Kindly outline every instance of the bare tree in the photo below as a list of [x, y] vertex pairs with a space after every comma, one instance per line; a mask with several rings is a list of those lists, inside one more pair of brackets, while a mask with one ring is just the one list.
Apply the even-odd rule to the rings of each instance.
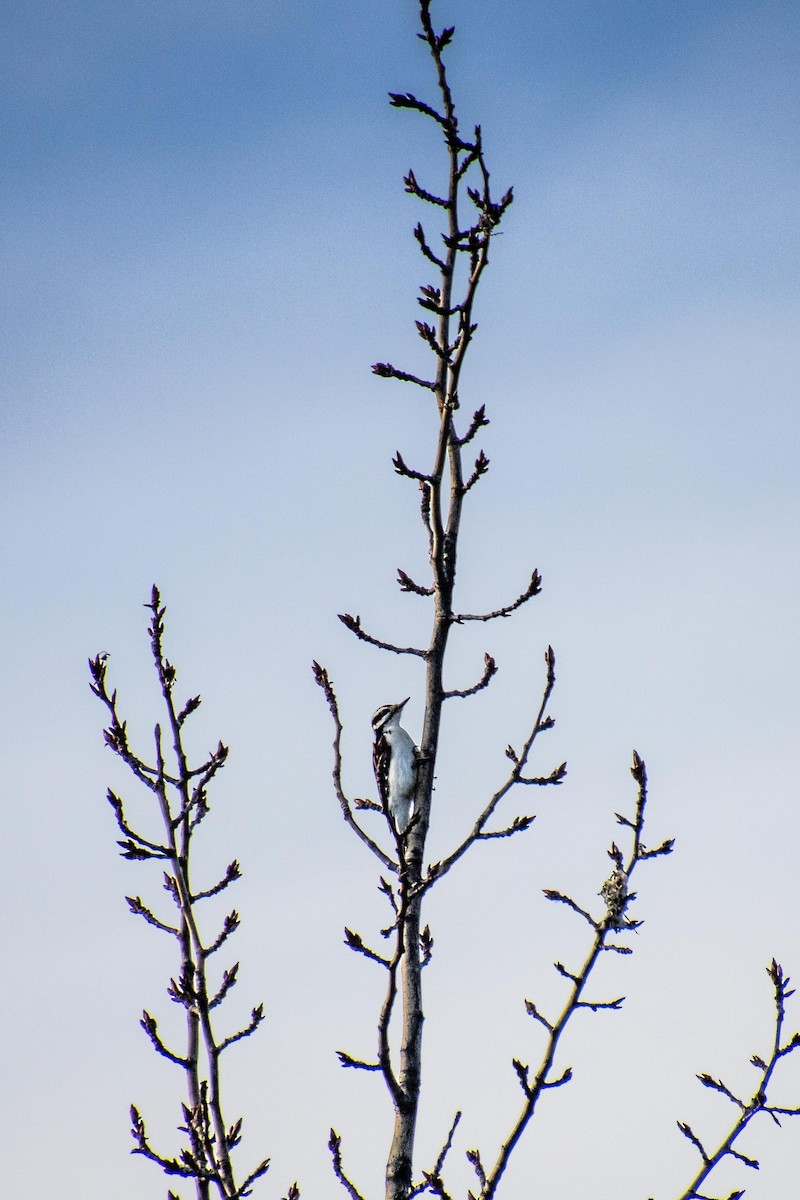
[[[110, 789], [107, 795], [123, 838], [118, 843], [122, 856], [131, 861], [160, 861], [169, 866], [162, 877], [175, 914], [164, 920], [138, 896], [126, 897], [131, 912], [177, 942], [179, 966], [167, 989], [170, 999], [184, 1009], [186, 1042], [181, 1052], [170, 1048], [160, 1036], [157, 1018], [145, 1009], [140, 1022], [155, 1051], [184, 1072], [188, 1099], [182, 1104], [184, 1147], [172, 1158], [152, 1149], [144, 1119], [135, 1106], [130, 1107], [135, 1152], [158, 1164], [167, 1175], [194, 1181], [197, 1200], [207, 1200], [213, 1193], [227, 1200], [238, 1200], [251, 1194], [253, 1183], [267, 1172], [270, 1159], [265, 1159], [238, 1183], [231, 1154], [241, 1139], [242, 1117], [227, 1125], [222, 1110], [221, 1057], [231, 1046], [253, 1034], [264, 1019], [263, 1004], [253, 1008], [248, 1024], [221, 1037], [215, 1028], [215, 1012], [238, 981], [238, 962], [223, 970], [217, 984], [209, 981], [211, 960], [240, 926], [239, 913], [232, 909], [213, 936], [204, 936], [198, 912], [203, 902], [223, 892], [240, 877], [239, 861], [233, 860], [214, 884], [197, 890], [192, 878], [192, 849], [199, 825], [209, 813], [208, 788], [227, 760], [228, 748], [220, 743], [199, 766], [190, 767], [184, 744], [184, 724], [200, 705], [200, 696], [189, 697], [180, 708], [175, 700], [176, 669], [163, 653], [164, 608], [155, 585], [148, 605], [151, 615], [149, 631], [153, 661], [165, 707], [166, 731], [157, 723], [154, 732], [154, 764], [150, 764], [130, 746], [126, 722], [119, 714], [116, 689], [108, 693], [106, 654], [90, 659], [91, 690], [106, 707], [111, 720], [104, 732], [106, 744], [128, 767], [137, 781], [153, 795], [163, 832], [146, 835], [135, 829], [127, 819], [123, 800]], [[169, 744], [174, 765], [168, 768], [164, 740]], [[289, 1200], [300, 1194], [292, 1184]], [[175, 1192], [169, 1192], [170, 1200], [180, 1200]]]
[[[482, 615], [457, 611], [454, 601], [459, 536], [466, 499], [490, 466], [482, 449], [469, 469], [463, 454], [489, 420], [482, 405], [458, 433], [462, 367], [477, 327], [473, 317], [477, 288], [488, 264], [491, 241], [514, 197], [511, 188], [497, 199], [492, 191], [480, 125], [466, 135], [460, 126], [444, 60], [455, 29], [433, 27], [430, 0], [419, 0], [420, 38], [429, 49], [439, 97], [432, 104], [410, 93], [390, 93], [391, 105], [415, 112], [434, 124], [443, 139], [447, 167], [444, 186], [430, 191], [410, 169], [404, 179], [405, 190], [430, 209], [437, 231], [418, 223], [413, 234], [435, 281], [422, 286], [417, 300], [425, 315], [415, 327], [432, 356], [432, 368], [425, 376], [384, 361], [373, 366], [374, 374], [430, 392], [438, 414], [438, 434], [428, 467], [412, 468], [398, 450], [394, 470], [419, 488], [431, 579], [421, 584], [399, 569], [400, 590], [432, 603], [431, 635], [427, 647], [401, 645], [365, 631], [360, 617], [342, 613], [340, 619], [357, 638], [382, 652], [418, 657], [424, 668], [424, 724], [418, 755], [414, 815], [406, 830], [398, 828], [384, 802], [347, 798], [343, 782], [342, 719], [329, 672], [314, 662], [315, 677], [325, 694], [335, 725], [333, 784], [346, 822], [388, 873], [379, 883], [390, 907], [390, 923], [380, 934], [391, 942], [389, 953], [379, 953], [351, 928], [345, 931], [346, 945], [378, 965], [386, 974], [386, 993], [377, 1019], [377, 1057], [369, 1062], [339, 1051], [342, 1066], [382, 1073], [394, 1110], [394, 1132], [386, 1168], [386, 1200], [402, 1200], [426, 1192], [450, 1200], [442, 1174], [462, 1114], [458, 1111], [437, 1160], [425, 1170], [415, 1172], [414, 1153], [422, 1080], [423, 970], [431, 956], [432, 938], [422, 913], [428, 893], [481, 840], [510, 837], [531, 828], [533, 814], [519, 813], [495, 825], [496, 811], [513, 788], [559, 786], [567, 772], [564, 762], [539, 776], [529, 766], [538, 737], [554, 725], [547, 709], [556, 678], [552, 647], [545, 654], [546, 674], [541, 702], [521, 748], [506, 747], [511, 770], [475, 817], [471, 830], [438, 862], [425, 863], [444, 702], [471, 697], [489, 686], [497, 668], [488, 652], [480, 679], [462, 690], [446, 690], [443, 680], [448, 641], [454, 626], [506, 618], [539, 593], [542, 581], [536, 569], [518, 598]], [[640, 863], [672, 852], [670, 838], [650, 850], [645, 843], [646, 768], [635, 751], [631, 770], [639, 790], [634, 815], [615, 818], [630, 834], [627, 852], [611, 843], [612, 873], [599, 890], [606, 910], [594, 916], [561, 891], [545, 889], [546, 899], [566, 905], [589, 925], [591, 941], [584, 962], [574, 969], [555, 964], [567, 987], [563, 1007], [556, 1016], [547, 1016], [529, 999], [525, 1009], [544, 1031], [544, 1050], [535, 1069], [514, 1058], [513, 1065], [522, 1093], [522, 1104], [490, 1166], [476, 1148], [466, 1152], [477, 1180], [472, 1200], [492, 1200], [513, 1152], [545, 1093], [570, 1081], [571, 1070], [554, 1071], [555, 1051], [573, 1015], [580, 1010], [619, 1009], [623, 999], [587, 999], [584, 993], [594, 968], [606, 950], [625, 955], [633, 950], [619, 937], [639, 927], [626, 913], [634, 897], [629, 884]], [[703, 1156], [703, 1168], [681, 1200], [688, 1200], [722, 1157], [730, 1154], [753, 1166], [732, 1144], [755, 1112], [800, 1113], [766, 1104], [766, 1085], [779, 1058], [796, 1048], [797, 1038], [781, 1046], [780, 1034], [786, 990], [780, 966], [770, 967], [779, 999], [775, 1049], [768, 1063], [755, 1056], [764, 1073], [754, 1100], [745, 1103], [706, 1075], [700, 1081], [723, 1092], [740, 1108], [741, 1116], [725, 1143], [713, 1154], [706, 1151], [687, 1125], [680, 1126]], [[364, 1199], [344, 1169], [340, 1136], [331, 1130], [330, 1146], [335, 1174], [353, 1200]], [[360, 811], [381, 811], [390, 835], [389, 847], [362, 822]], [[399, 1055], [391, 1054], [390, 1028], [399, 1026]]]
[[[446, 1115], [448, 1132], [434, 1161], [421, 1165], [415, 1160], [423, 1066], [423, 972], [433, 953], [433, 940], [424, 916], [427, 899], [465, 855], [487, 840], [508, 839], [529, 830], [535, 817], [529, 811], [501, 815], [510, 794], [561, 785], [567, 770], [563, 762], [538, 775], [532, 761], [540, 739], [555, 724], [548, 710], [555, 683], [555, 655], [548, 646], [540, 700], [519, 746], [506, 746], [507, 772], [476, 812], [470, 827], [437, 862], [426, 857], [445, 703], [474, 696], [488, 687], [498, 668], [488, 653], [477, 681], [461, 689], [445, 688], [443, 667], [454, 627], [505, 619], [539, 594], [542, 580], [535, 569], [517, 598], [483, 614], [459, 611], [454, 598], [462, 513], [490, 463], [482, 449], [468, 466], [463, 459], [488, 421], [483, 405], [459, 426], [461, 371], [477, 327], [473, 310], [493, 239], [514, 197], [510, 189], [494, 198], [479, 125], [466, 135], [460, 127], [444, 61], [454, 28], [434, 29], [430, 0], [419, 0], [420, 35], [432, 59], [439, 98], [431, 104], [410, 93], [391, 94], [392, 106], [413, 111], [433, 123], [444, 141], [446, 171], [444, 187], [429, 191], [410, 169], [404, 187], [431, 211], [435, 228], [418, 223], [413, 233], [434, 281], [423, 286], [417, 300], [425, 315], [415, 326], [433, 361], [427, 376], [379, 362], [374, 374], [429, 392], [438, 417], [437, 434], [426, 469], [416, 469], [397, 452], [393, 468], [419, 490], [422, 524], [431, 578], [421, 584], [399, 569], [399, 588], [432, 606], [428, 646], [405, 645], [368, 633], [358, 616], [343, 613], [340, 619], [359, 640], [380, 651], [419, 659], [424, 679], [424, 732], [413, 763], [413, 816], [401, 820], [379, 785], [379, 801], [349, 796], [345, 788], [340, 705], [327, 669], [314, 662], [314, 677], [324, 693], [334, 722], [333, 785], [346, 823], [380, 865], [380, 888], [389, 910], [380, 951], [354, 929], [345, 929], [345, 944], [384, 973], [385, 989], [378, 1013], [375, 1054], [367, 1060], [339, 1050], [342, 1067], [381, 1074], [395, 1118], [385, 1175], [386, 1200], [406, 1200], [424, 1194], [454, 1200], [444, 1177], [462, 1114]], [[231, 1153], [240, 1141], [242, 1121], [225, 1122], [220, 1069], [223, 1052], [251, 1036], [263, 1021], [263, 1007], [254, 1007], [248, 1024], [223, 1036], [216, 1031], [216, 1010], [238, 981], [238, 963], [210, 982], [209, 963], [240, 924], [234, 909], [211, 935], [204, 934], [198, 913], [203, 902], [227, 889], [241, 874], [235, 860], [212, 885], [195, 890], [190, 857], [198, 827], [209, 812], [208, 789], [228, 756], [221, 742], [198, 766], [190, 767], [182, 731], [201, 699], [193, 696], [180, 707], [174, 700], [176, 671], [163, 652], [164, 608], [154, 586], [149, 607], [151, 648], [166, 715], [165, 732], [156, 724], [152, 763], [132, 749], [114, 690], [108, 692], [106, 655], [89, 660], [93, 690], [111, 716], [104, 740], [152, 797], [162, 831], [143, 834], [128, 819], [123, 801], [112, 791], [108, 796], [122, 836], [118, 844], [125, 859], [164, 862], [164, 884], [175, 913], [165, 919], [138, 896], [127, 898], [132, 912], [177, 942], [179, 967], [166, 990], [185, 1016], [185, 1047], [175, 1051], [162, 1039], [156, 1018], [145, 1010], [140, 1022], [155, 1051], [184, 1072], [187, 1095], [182, 1107], [184, 1145], [172, 1158], [153, 1149], [141, 1113], [132, 1107], [134, 1151], [156, 1163], [164, 1173], [193, 1183], [198, 1200], [245, 1198], [270, 1166], [267, 1158], [242, 1178], [235, 1170]], [[641, 864], [672, 853], [671, 838], [650, 847], [645, 840], [647, 777], [644, 760], [634, 751], [631, 771], [637, 790], [631, 813], [615, 813], [623, 847], [612, 841], [610, 875], [600, 886], [596, 911], [590, 911], [561, 890], [545, 888], [546, 900], [564, 906], [589, 928], [581, 962], [554, 964], [565, 991], [559, 1011], [551, 1012], [530, 999], [523, 1000], [539, 1045], [535, 1066], [516, 1056], [510, 1065], [522, 1094], [501, 1144], [488, 1151], [465, 1149], [475, 1180], [469, 1200], [490, 1200], [497, 1194], [514, 1151], [547, 1093], [570, 1083], [572, 1071], [554, 1064], [572, 1019], [578, 1012], [618, 1010], [625, 998], [591, 994], [592, 973], [605, 954], [631, 955], [630, 936], [641, 923], [630, 915], [632, 881]], [[702, 1165], [678, 1200], [712, 1200], [700, 1189], [723, 1159], [758, 1168], [735, 1144], [755, 1116], [766, 1113], [776, 1123], [800, 1109], [776, 1104], [767, 1096], [777, 1067], [800, 1045], [800, 1035], [784, 1033], [789, 981], [775, 960], [767, 967], [774, 992], [774, 1029], [769, 1052], [750, 1057], [758, 1077], [751, 1097], [742, 1097], [708, 1073], [697, 1076], [704, 1085], [736, 1107], [734, 1124], [713, 1150], [683, 1121], [678, 1127], [700, 1155]], [[329, 1144], [335, 1177], [353, 1200], [365, 1198], [345, 1167], [341, 1137], [331, 1129]], [[299, 1189], [292, 1183], [286, 1200], [297, 1200]]]

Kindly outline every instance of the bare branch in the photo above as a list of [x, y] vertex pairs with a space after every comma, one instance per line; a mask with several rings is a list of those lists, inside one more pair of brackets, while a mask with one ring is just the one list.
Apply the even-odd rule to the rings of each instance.
[[717, 1091], [724, 1095], [739, 1108], [744, 1111], [746, 1104], [739, 1099], [720, 1081], [715, 1079], [706, 1073], [703, 1073], [696, 1076], [700, 1083], [707, 1088]]
[[123, 801], [109, 788], [107, 794], [107, 799], [113, 810], [120, 830], [125, 835], [125, 839], [117, 842], [122, 851], [122, 856], [129, 859], [169, 858], [171, 853], [170, 847], [150, 841], [134, 831], [128, 824], [124, 814]]
[[158, 1033], [157, 1020], [144, 1009], [140, 1024], [147, 1034], [157, 1052], [161, 1055], [179, 1066], [186, 1068], [190, 1065], [187, 1058], [174, 1053], [165, 1046]]
[[386, 363], [377, 363], [372, 366], [372, 373], [383, 378], [390, 378], [398, 380], [402, 382], [408, 382], [428, 390], [435, 390], [436, 384], [432, 381], [425, 380], [419, 377], [396, 368], [392, 364]]
[[346, 1068], [354, 1068], [372, 1072], [381, 1071], [381, 1064], [377, 1062], [373, 1063], [369, 1063], [365, 1061], [356, 1059], [352, 1057], [344, 1051], [338, 1050], [336, 1053], [341, 1065]]
[[201, 697], [198, 695], [187, 700], [183, 708], [177, 718], [178, 725], [181, 727], [187, 718], [200, 707], [201, 701]]
[[475, 1148], [466, 1152], [467, 1159], [473, 1167], [475, 1173], [482, 1188], [486, 1185], [486, 1176], [479, 1151]]
[[[605, 1002], [586, 1001], [583, 992], [595, 966], [604, 949], [610, 948], [607, 940], [614, 932], [608, 920], [597, 922], [569, 897], [562, 892], [549, 889], [545, 893], [548, 899], [564, 904], [586, 920], [593, 932], [592, 944], [581, 968], [577, 972], [569, 971], [560, 961], [555, 964], [557, 972], [569, 983], [569, 991], [560, 1015], [554, 1023], [542, 1016], [532, 1002], [526, 1000], [526, 1011], [544, 1027], [547, 1036], [541, 1064], [532, 1079], [528, 1068], [522, 1068], [517, 1059], [514, 1065], [525, 1093], [525, 1103], [509, 1135], [505, 1138], [492, 1171], [488, 1173], [479, 1200], [492, 1200], [514, 1149], [534, 1114], [541, 1095], [546, 1091], [563, 1085], [571, 1079], [572, 1069], [568, 1068], [554, 1078], [552, 1072], [555, 1056], [559, 1042], [573, 1015], [581, 1009], [618, 1009], [623, 999]], [[645, 804], [642, 782], [645, 778], [644, 765], [639, 759], [639, 794], [637, 798], [636, 817], [631, 823], [633, 831], [633, 843], [628, 861], [624, 862], [618, 849], [613, 847], [612, 858], [622, 864], [628, 879], [636, 867], [644, 824]]]
[[246, 1026], [237, 1032], [227, 1037], [219, 1044], [218, 1051], [221, 1055], [223, 1051], [236, 1042], [252, 1035], [260, 1025], [264, 1019], [264, 1007], [262, 1003], [252, 1009], [250, 1020]]
[[462, 447], [470, 442], [476, 435], [480, 428], [486, 426], [490, 423], [489, 419], [485, 416], [485, 405], [481, 405], [475, 412], [466, 433], [460, 438], [454, 439], [457, 446]]
[[389, 966], [387, 988], [378, 1021], [379, 1062], [384, 1079], [396, 1107], [406, 1102], [406, 1094], [395, 1073], [392, 1063], [389, 1033], [392, 1016], [398, 993], [398, 973], [405, 956], [405, 939], [404, 919], [409, 904], [406, 889], [403, 884], [401, 901], [394, 930], [396, 936], [394, 953]]
[[[544, 716], [555, 682], [554, 664], [556, 659], [550, 646], [545, 656], [547, 671], [546, 683], [539, 709], [530, 733], [520, 753], [512, 752], [513, 767], [506, 781], [493, 795], [476, 821], [471, 831], [454, 851], [440, 862], [430, 866], [421, 887], [425, 889], [444, 876], [472, 845], [479, 841], [486, 825], [500, 802], [516, 783], [524, 782], [522, 773], [539, 732], [552, 727], [552, 720]], [[563, 763], [550, 778], [554, 783], [560, 781], [567, 770]]]
[[315, 661], [312, 665], [315, 680], [325, 695], [334, 723], [335, 733], [333, 745], [334, 755], [334, 764], [332, 773], [334, 788], [345, 821], [359, 838], [388, 869], [396, 871], [398, 866], [361, 827], [355, 819], [349, 802], [343, 790], [342, 781], [342, 765], [341, 742], [343, 727], [339, 713], [338, 702], [328, 672]]
[[375, 811], [383, 814], [384, 810], [381, 804], [368, 798], [358, 797], [353, 798], [353, 807], [358, 810], [364, 810]]
[[532, 1001], [525, 999], [525, 1008], [527, 1013], [541, 1024], [551, 1033], [553, 1032], [553, 1026], [551, 1022], [545, 1018]]
[[204, 958], [208, 958], [219, 949], [231, 934], [239, 927], [240, 919], [237, 912], [234, 909], [225, 919], [221, 930], [214, 942], [205, 949], [203, 953]]
[[424, 597], [428, 597], [434, 594], [434, 587], [424, 587], [415, 583], [402, 569], [398, 568], [398, 583], [402, 591], [407, 592], [411, 592]]
[[573, 900], [565, 894], [553, 889], [543, 889], [543, 893], [548, 900], [564, 904], [586, 920], [593, 929], [597, 931], [598, 923], [591, 916]]
[[238, 980], [239, 963], [237, 962], [230, 968], [223, 971], [222, 980], [220, 985], [216, 993], [208, 1002], [209, 1011], [218, 1006], [224, 999], [227, 994], [236, 984]]
[[442, 699], [461, 698], [466, 698], [474, 695], [488, 686], [492, 678], [497, 672], [497, 668], [496, 663], [493, 657], [486, 652], [484, 655], [484, 670], [480, 680], [470, 688], [463, 690], [457, 690], [445, 691]]
[[397, 451], [392, 461], [396, 473], [407, 478], [426, 483], [432, 483], [431, 476], [418, 472], [408, 467], [399, 451]]
[[576, 1008], [587, 1008], [594, 1012], [605, 1010], [612, 1010], [617, 1011], [622, 1007], [625, 997], [620, 997], [612, 1001], [587, 1001], [581, 1000], [577, 1002]]
[[329, 1148], [331, 1152], [333, 1169], [336, 1177], [348, 1193], [352, 1200], [364, 1200], [352, 1182], [347, 1178], [342, 1167], [341, 1146], [341, 1137], [331, 1128], [329, 1142]]
[[710, 1158], [702, 1144], [691, 1128], [688, 1123], [677, 1121], [678, 1127], [682, 1133], [695, 1147], [698, 1151], [703, 1161], [707, 1166], [710, 1162]]
[[215, 750], [210, 755], [206, 763], [192, 771], [186, 771], [186, 778], [197, 779], [191, 791], [186, 794], [183, 805], [172, 818], [173, 828], [177, 829], [183, 820], [192, 814], [194, 822], [198, 823], [208, 811], [206, 787], [227, 761], [229, 749], [220, 742]]
[[414, 109], [421, 113], [430, 117], [446, 128], [447, 124], [447, 119], [426, 103], [422, 102], [410, 93], [401, 94], [389, 93], [390, 101], [392, 107]]
[[421, 250], [425, 257], [442, 271], [446, 269], [444, 263], [431, 249], [426, 237], [421, 223], [418, 223], [414, 230], [414, 235], [418, 242]]
[[385, 878], [381, 877], [378, 889], [381, 893], [385, 895], [395, 915], [399, 915], [400, 907], [393, 888]]
[[427, 651], [416, 647], [400, 647], [373, 637], [362, 629], [360, 616], [354, 616], [347, 614], [338, 614], [340, 621], [361, 640], [377, 647], [394, 653], [418, 656], [423, 658], [427, 657]]
[[404, 178], [405, 191], [414, 195], [421, 200], [427, 203], [444, 208], [448, 208], [448, 200], [438, 196], [422, 188], [417, 181], [413, 170], [409, 169], [408, 173]]
[[419, 936], [421, 968], [427, 965], [431, 960], [434, 944], [434, 940], [431, 934], [430, 927], [426, 924]]
[[165, 1174], [181, 1176], [185, 1178], [197, 1177], [198, 1173], [194, 1168], [181, 1164], [177, 1160], [164, 1157], [152, 1150], [147, 1139], [145, 1123], [136, 1107], [132, 1105], [130, 1111], [132, 1125], [131, 1133], [136, 1145], [132, 1153], [140, 1154], [159, 1165]]
[[452, 1147], [454, 1136], [462, 1115], [461, 1111], [457, 1111], [444, 1144], [437, 1158], [434, 1168], [433, 1175], [439, 1176], [444, 1166], [447, 1155]]
[[389, 969], [390, 965], [390, 961], [367, 947], [359, 934], [345, 927], [345, 944], [352, 950], [363, 955], [367, 958]]
[[556, 767], [548, 776], [526, 777], [520, 775], [515, 782], [521, 785], [532, 786], [539, 786], [560, 785], [567, 774], [567, 765], [564, 761]]
[[736, 1150], [732, 1149], [730, 1152], [732, 1157], [749, 1167], [756, 1170], [761, 1169], [758, 1160], [749, 1157]]
[[193, 902], [214, 896], [223, 890], [235, 881], [241, 878], [241, 869], [237, 860], [233, 860], [228, 866], [224, 877], [215, 885], [208, 889], [191, 894]]
[[559, 1077], [552, 1079], [545, 1079], [542, 1084], [543, 1089], [554, 1089], [564, 1085], [572, 1079], [572, 1069], [568, 1066]]
[[485, 840], [510, 837], [519, 832], [523, 832], [529, 828], [535, 820], [535, 816], [530, 815], [528, 816], [518, 816], [514, 818], [510, 826], [500, 830], [491, 830], [493, 831], [482, 830], [478, 835], [477, 840]]
[[[244, 1180], [241, 1186], [231, 1199], [233, 1200], [243, 1199], [252, 1194], [252, 1184], [265, 1175], [269, 1168], [271, 1159], [267, 1158], [260, 1163]], [[299, 1200], [300, 1194], [296, 1184], [292, 1184], [288, 1192], [287, 1200]]]
[[[449, 358], [449, 351], [440, 345], [437, 339], [435, 329], [426, 322], [416, 321], [416, 328], [421, 338], [437, 356], [445, 360]], [[438, 313], [440, 311], [434, 296], [438, 297], [438, 293], [430, 288], [422, 288], [426, 296], [418, 301], [422, 307]]]
[[454, 623], [463, 623], [467, 621], [487, 621], [499, 618], [505, 618], [533, 597], [541, 593], [541, 577], [538, 571], [534, 569], [529, 585], [525, 590], [513, 603], [489, 613], [480, 615], [472, 614], [459, 614], [453, 617]]
[[[778, 1109], [768, 1103], [768, 1090], [778, 1062], [800, 1046], [800, 1037], [793, 1035], [787, 1043], [783, 1043], [782, 1033], [785, 1017], [786, 1001], [794, 992], [788, 986], [790, 981], [774, 958], [767, 969], [774, 991], [775, 1018], [771, 1053], [768, 1060], [758, 1055], [751, 1056], [751, 1062], [761, 1075], [751, 1100], [746, 1103], [738, 1097], [723, 1083], [705, 1072], [696, 1076], [702, 1085], [721, 1095], [738, 1110], [732, 1127], [713, 1152], [706, 1149], [687, 1122], [678, 1122], [679, 1129], [697, 1149], [702, 1159], [702, 1167], [678, 1200], [694, 1200], [700, 1187], [724, 1158], [729, 1157], [753, 1169], [758, 1169], [758, 1161], [736, 1150], [734, 1144], [754, 1117], [763, 1112], [779, 1123], [776, 1115], [800, 1116], [800, 1108]], [[647, 779], [642, 771], [641, 785]]]
[[463, 491], [465, 495], [475, 484], [489, 469], [490, 461], [486, 456], [482, 449], [475, 461], [474, 469], [468, 480], [463, 486]]
[[178, 929], [159, 920], [143, 903], [140, 897], [125, 897], [131, 912], [137, 915], [141, 915], [150, 925], [176, 937], [180, 936]]
[[530, 1097], [529, 1072], [529, 1067], [523, 1064], [515, 1058], [512, 1063], [523, 1091], [528, 1099]]
[[167, 988], [169, 996], [185, 1010], [186, 1050], [181, 1054], [167, 1047], [159, 1034], [157, 1020], [145, 1009], [140, 1022], [157, 1054], [184, 1070], [189, 1102], [182, 1105], [186, 1125], [180, 1127], [190, 1142], [174, 1159], [157, 1153], [149, 1144], [143, 1119], [135, 1107], [131, 1111], [135, 1151], [157, 1164], [164, 1172], [196, 1180], [198, 1200], [209, 1200], [212, 1183], [223, 1200], [237, 1200], [250, 1194], [250, 1184], [267, 1169], [265, 1161], [237, 1188], [230, 1152], [240, 1139], [241, 1119], [227, 1127], [223, 1118], [220, 1084], [219, 1059], [223, 1049], [253, 1032], [263, 1018], [263, 1005], [255, 1009], [248, 1027], [217, 1043], [209, 1015], [236, 982], [238, 965], [225, 972], [218, 992], [209, 998], [206, 961], [240, 924], [237, 912], [229, 913], [215, 941], [205, 949], [197, 928], [194, 904], [218, 893], [241, 875], [238, 862], [231, 863], [219, 883], [193, 895], [189, 885], [192, 834], [209, 811], [207, 787], [227, 759], [228, 749], [221, 743], [198, 768], [189, 765], [182, 741], [184, 721], [200, 706], [199, 696], [190, 697], [179, 711], [175, 699], [176, 668], [163, 653], [164, 609], [155, 585], [148, 605], [151, 651], [167, 717], [165, 728], [171, 736], [175, 767], [167, 771], [160, 723], [154, 727], [156, 766], [150, 767], [131, 750], [124, 721], [118, 716], [116, 692], [109, 693], [106, 685], [107, 655], [91, 660], [92, 689], [112, 716], [105, 740], [157, 800], [165, 838], [163, 845], [144, 837], [128, 826], [121, 799], [110, 791], [108, 797], [125, 840], [120, 844], [126, 857], [165, 859], [170, 865], [162, 878], [179, 914], [175, 926], [162, 921], [140, 897], [126, 897], [131, 911], [178, 941], [181, 966]]

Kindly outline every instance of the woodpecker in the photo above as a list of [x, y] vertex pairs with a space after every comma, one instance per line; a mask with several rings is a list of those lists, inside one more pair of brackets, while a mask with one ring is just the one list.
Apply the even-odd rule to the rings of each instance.
[[375, 739], [373, 750], [373, 763], [381, 802], [398, 835], [402, 835], [408, 827], [416, 790], [418, 750], [409, 734], [399, 724], [401, 712], [409, 698], [399, 703], [383, 705], [373, 714], [372, 723]]

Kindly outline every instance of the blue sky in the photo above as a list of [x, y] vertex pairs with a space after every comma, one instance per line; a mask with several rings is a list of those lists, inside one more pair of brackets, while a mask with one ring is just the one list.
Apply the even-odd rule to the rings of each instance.
[[[388, 90], [432, 92], [410, 2], [85, 3], [20, 3], [2, 18], [0, 97], [3, 113], [0, 461], [4, 703], [3, 837], [10, 850], [2, 883], [11, 989], [0, 1001], [9, 1052], [3, 1087], [18, 1119], [6, 1169], [13, 1194], [67, 1199], [164, 1195], [158, 1172], [128, 1155], [127, 1105], [140, 1101], [168, 1143], [178, 1083], [142, 1042], [140, 1009], [160, 1005], [172, 964], [151, 933], [127, 915], [124, 894], [159, 895], [159, 880], [116, 858], [106, 785], [133, 794], [100, 743], [101, 714], [87, 691], [85, 658], [102, 649], [143, 746], [157, 718], [141, 607], [156, 579], [169, 607], [168, 645], [187, 693], [203, 692], [196, 752], [222, 738], [233, 747], [204, 852], [210, 864], [242, 858], [239, 1010], [265, 998], [268, 1028], [231, 1066], [231, 1112], [243, 1110], [250, 1151], [274, 1157], [263, 1195], [278, 1195], [298, 1175], [308, 1195], [335, 1196], [324, 1146], [331, 1123], [341, 1130], [357, 1179], [378, 1195], [389, 1117], [375, 1081], [338, 1072], [333, 1050], [369, 1047], [378, 982], [341, 947], [341, 928], [379, 922], [371, 863], [349, 841], [328, 786], [330, 729], [308, 667], [313, 657], [330, 667], [345, 706], [351, 791], [370, 792], [369, 717], [377, 704], [409, 694], [408, 728], [420, 731], [420, 679], [411, 663], [383, 660], [349, 638], [334, 614], [348, 610], [399, 641], [425, 637], [426, 612], [392, 584], [397, 566], [425, 575], [416, 498], [390, 468], [394, 451], [424, 466], [434, 425], [420, 398], [370, 376], [372, 361], [423, 365], [413, 296], [424, 275], [410, 232], [420, 215], [400, 182], [409, 165], [432, 182], [442, 165], [433, 131], [386, 103]], [[487, 403], [489, 472], [466, 514], [460, 568], [463, 608], [473, 612], [514, 598], [537, 566], [546, 590], [516, 621], [467, 633], [453, 646], [452, 685], [465, 686], [488, 648], [501, 668], [492, 690], [447, 716], [433, 848], [447, 846], [492, 788], [538, 691], [543, 650], [552, 643], [558, 663], [552, 760], [569, 759], [569, 778], [518, 845], [482, 847], [432, 907], [438, 956], [428, 973], [429, 1119], [420, 1144], [433, 1154], [457, 1104], [465, 1105], [465, 1144], [492, 1149], [517, 1101], [509, 1059], [537, 1054], [521, 998], [558, 996], [550, 962], [581, 953], [580, 930], [541, 901], [541, 887], [561, 887], [591, 905], [605, 873], [614, 812], [634, 800], [627, 767], [635, 745], [650, 767], [653, 839], [676, 835], [677, 853], [640, 880], [638, 952], [608, 975], [608, 992], [630, 997], [623, 1013], [587, 1020], [564, 1051], [577, 1079], [558, 1094], [525, 1145], [506, 1195], [524, 1195], [532, 1178], [549, 1198], [678, 1195], [695, 1163], [673, 1122], [685, 1118], [712, 1137], [728, 1119], [693, 1080], [704, 1069], [743, 1089], [770, 1036], [769, 958], [798, 974], [798, 539], [798, 11], [793, 3], [436, 2], [437, 22], [458, 25], [450, 72], [464, 123], [482, 122], [493, 179], [516, 193], [478, 303], [480, 327], [461, 393], [467, 408]], [[797, 1186], [796, 1137], [762, 1128], [749, 1143], [763, 1170], [717, 1184], [768, 1200]], [[786, 1099], [800, 1096], [796, 1069]]]

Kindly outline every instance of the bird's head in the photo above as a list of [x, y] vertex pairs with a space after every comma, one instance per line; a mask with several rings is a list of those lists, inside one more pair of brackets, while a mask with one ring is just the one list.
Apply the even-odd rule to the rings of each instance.
[[373, 731], [377, 734], [388, 725], [397, 721], [404, 707], [410, 698], [409, 696], [401, 702], [393, 704], [387, 704], [378, 708], [374, 714], [372, 720], [372, 725]]

